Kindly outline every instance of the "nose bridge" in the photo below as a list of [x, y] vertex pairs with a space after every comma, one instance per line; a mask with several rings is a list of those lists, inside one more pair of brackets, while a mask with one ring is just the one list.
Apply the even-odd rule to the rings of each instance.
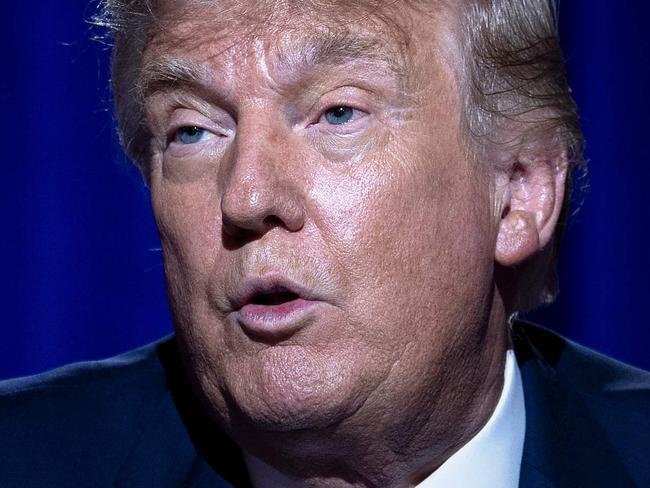
[[269, 119], [267, 111], [257, 109], [241, 115], [237, 129], [233, 154], [227, 169], [221, 202], [221, 207], [224, 225], [231, 234], [242, 229], [258, 233], [263, 232], [274, 226], [281, 225], [292, 232], [302, 227], [304, 219], [304, 209], [300, 190], [290, 176], [291, 171], [288, 148], [289, 140], [289, 129]]
[[[277, 135], [268, 134], [276, 131], [265, 125], [262, 119], [251, 122], [243, 119], [237, 127], [235, 143], [235, 149], [228, 177], [228, 187], [224, 193], [234, 192], [234, 194], [243, 196], [247, 194], [254, 196], [267, 187], [271, 188], [277, 184], [278, 174], [278, 163], [272, 141]], [[260, 200], [256, 196], [255, 201]]]

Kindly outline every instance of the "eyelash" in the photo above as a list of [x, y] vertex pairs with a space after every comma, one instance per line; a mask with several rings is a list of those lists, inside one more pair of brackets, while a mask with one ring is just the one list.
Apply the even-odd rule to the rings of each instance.
[[208, 128], [204, 125], [200, 124], [193, 124], [189, 124], [175, 125], [168, 131], [166, 139], [166, 145], [168, 146], [173, 143], [184, 145], [192, 145], [203, 141], [202, 140], [191, 143], [184, 143], [179, 140], [181, 131], [192, 131], [196, 130], [201, 132], [201, 139], [206, 137], [211, 138], [213, 137], [218, 138], [224, 138], [229, 136], [224, 132], [218, 131]]
[[[321, 111], [313, 125], [323, 123], [331, 128], [343, 127], [352, 128], [350, 126], [369, 115], [366, 111], [360, 109], [350, 104], [337, 104], [328, 106], [325, 110]], [[327, 120], [327, 114], [338, 109], [348, 109], [351, 111], [349, 119], [339, 124], [332, 123], [332, 121]]]

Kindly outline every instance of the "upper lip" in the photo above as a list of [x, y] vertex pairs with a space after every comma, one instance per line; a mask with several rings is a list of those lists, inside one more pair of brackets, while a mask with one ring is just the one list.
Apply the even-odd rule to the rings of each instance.
[[307, 287], [292, 279], [281, 275], [267, 275], [260, 277], [246, 278], [239, 286], [234, 294], [229, 298], [233, 309], [238, 310], [253, 300], [256, 295], [284, 292], [294, 293], [298, 298], [306, 300], [319, 300], [318, 296]]

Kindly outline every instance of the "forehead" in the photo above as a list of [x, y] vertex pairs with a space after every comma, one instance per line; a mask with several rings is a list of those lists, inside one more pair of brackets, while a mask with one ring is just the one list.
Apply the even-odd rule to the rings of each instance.
[[[246, 64], [252, 54], [263, 52], [273, 53], [272, 66], [322, 64], [339, 65], [352, 58], [363, 59], [372, 62], [381, 61], [396, 74], [407, 72], [417, 45], [431, 45], [431, 35], [436, 29], [435, 8], [415, 7], [415, 2], [403, 0], [395, 2], [375, 1], [268, 0], [264, 1], [240, 0], [191, 0], [165, 2], [156, 14], [157, 20], [151, 31], [145, 54], [145, 60], [154, 60], [170, 55], [174, 57], [201, 57], [207, 61], [228, 55], [237, 65]], [[428, 19], [423, 23], [421, 19], [423, 14]]]
[[158, 29], [154, 28], [154, 34], [169, 33], [170, 28], [179, 34], [196, 34], [196, 27], [203, 28], [207, 31], [218, 32], [225, 36], [252, 36], [264, 33], [293, 32], [308, 32], [314, 30], [334, 29], [341, 30], [354, 28], [382, 34], [404, 42], [408, 40], [408, 11], [413, 9], [415, 5], [424, 5], [414, 0], [400, 0], [388, 2], [384, 0], [361, 0], [357, 1], [341, 0], [162, 0], [154, 13]]

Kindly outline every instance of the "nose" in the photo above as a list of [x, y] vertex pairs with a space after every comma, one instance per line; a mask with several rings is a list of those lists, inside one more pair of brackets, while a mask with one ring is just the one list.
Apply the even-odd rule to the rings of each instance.
[[290, 163], [297, 157], [291, 154], [290, 139], [289, 129], [274, 127], [271, 122], [264, 123], [259, 116], [256, 124], [240, 121], [234, 143], [234, 150], [227, 166], [221, 204], [223, 230], [229, 237], [237, 239], [248, 239], [261, 236], [273, 228], [280, 227], [291, 232], [297, 232], [303, 227], [305, 220], [305, 209], [301, 181], [291, 172], [297, 168]]

